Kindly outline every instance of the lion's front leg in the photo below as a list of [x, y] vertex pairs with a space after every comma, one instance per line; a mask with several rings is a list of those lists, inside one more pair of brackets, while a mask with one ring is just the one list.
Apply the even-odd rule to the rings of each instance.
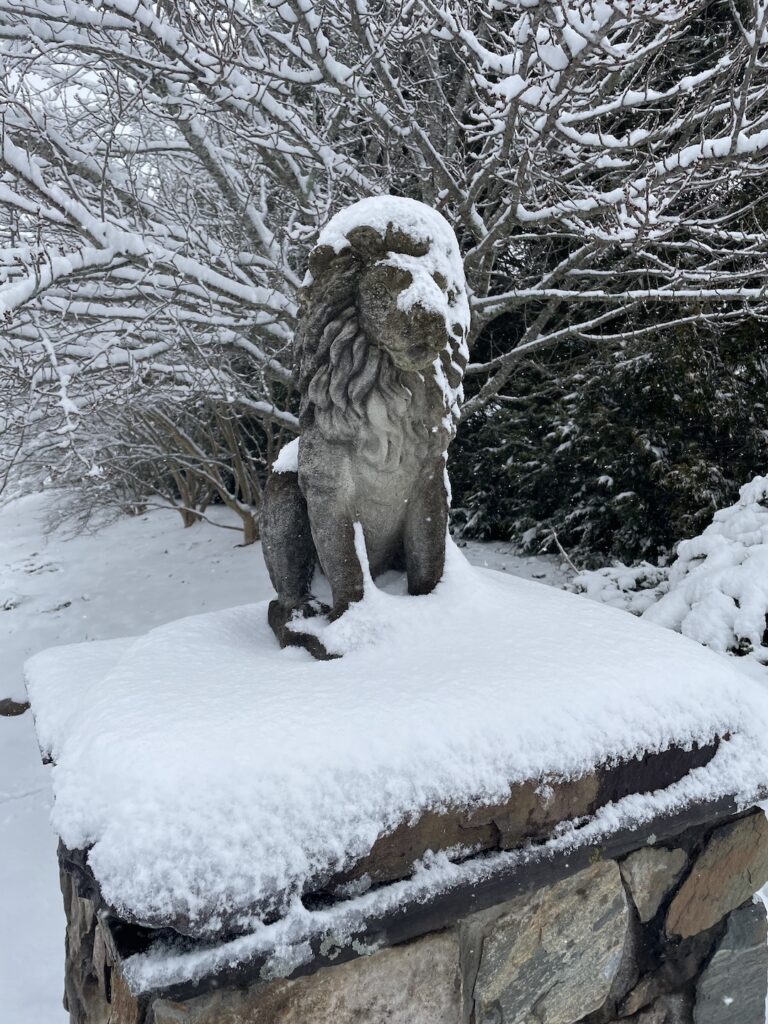
[[362, 599], [364, 590], [363, 574], [355, 545], [354, 523], [352, 518], [344, 507], [336, 507], [329, 513], [329, 495], [309, 491], [307, 495], [312, 534], [321, 568], [330, 586], [333, 598], [333, 604], [330, 614], [330, 619], [336, 619], [348, 609], [349, 605]]
[[299, 483], [306, 502], [311, 532], [320, 566], [331, 588], [333, 604], [330, 614], [331, 619], [338, 618], [349, 606], [363, 597], [363, 575], [355, 544], [354, 523], [355, 491], [350, 452], [346, 445], [331, 445], [311, 430], [307, 430], [302, 436], [299, 458]]
[[443, 476], [443, 458], [428, 470], [416, 483], [408, 503], [408, 511], [405, 526], [404, 544], [409, 593], [413, 595], [430, 594], [442, 577], [445, 561], [445, 546], [448, 516], [448, 501]]
[[[278, 595], [278, 602], [286, 621], [294, 609], [307, 605], [311, 598], [310, 588], [316, 562], [316, 557], [305, 500], [299, 488], [297, 473], [272, 473], [266, 484], [260, 522], [263, 554], [272, 583]], [[274, 619], [276, 614], [274, 609], [271, 614]]]

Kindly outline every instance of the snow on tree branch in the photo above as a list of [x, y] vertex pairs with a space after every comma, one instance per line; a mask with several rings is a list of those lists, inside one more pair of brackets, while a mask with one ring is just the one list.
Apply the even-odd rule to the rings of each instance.
[[406, 5], [360, 0], [199, 0], [0, 0], [0, 115], [2, 119], [0, 305], [5, 319], [0, 351], [8, 398], [7, 432], [29, 431], [30, 406], [57, 431], [103, 402], [128, 403], [149, 393], [177, 398], [206, 389], [216, 398], [291, 430], [292, 330], [307, 251], [334, 211], [363, 195], [392, 192], [430, 202], [450, 219], [460, 237], [473, 304], [472, 340], [507, 310], [522, 310], [524, 327], [490, 358], [471, 367], [485, 382], [465, 411], [477, 410], [506, 384], [520, 358], [568, 339], [614, 343], [647, 330], [635, 317], [658, 304], [664, 323], [685, 322], [696, 306], [709, 321], [727, 323], [765, 307], [766, 236], [759, 181], [768, 170], [768, 4], [691, 0], [518, 0], [416, 0]]

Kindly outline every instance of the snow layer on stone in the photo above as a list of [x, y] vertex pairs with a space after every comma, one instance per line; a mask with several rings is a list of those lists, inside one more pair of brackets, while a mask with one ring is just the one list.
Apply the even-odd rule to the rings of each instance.
[[272, 472], [282, 474], [294, 472], [298, 473], [299, 445], [299, 438], [297, 437], [282, 447], [272, 466]]
[[257, 957], [266, 959], [260, 974], [262, 980], [288, 975], [313, 956], [310, 941], [320, 939], [339, 947], [352, 943], [361, 952], [355, 933], [363, 929], [367, 921], [393, 912], [404, 904], [422, 903], [451, 890], [472, 886], [500, 874], [590, 844], [596, 844], [622, 829], [637, 827], [680, 811], [691, 804], [714, 799], [722, 795], [741, 794], [745, 804], [753, 804], [756, 784], [755, 771], [765, 780], [768, 769], [768, 753], [755, 745], [755, 735], [743, 732], [720, 746], [713, 760], [662, 791], [651, 794], [633, 794], [599, 809], [590, 820], [567, 823], [549, 840], [522, 848], [459, 861], [460, 850], [428, 854], [416, 864], [412, 877], [358, 895], [325, 908], [308, 911], [298, 899], [293, 901], [287, 913], [274, 924], [257, 924], [252, 932], [229, 941], [184, 952], [172, 945], [156, 944], [149, 952], [132, 956], [123, 964], [123, 974], [135, 994], [201, 979]]
[[[32, 654], [51, 646], [146, 632], [149, 628], [183, 616], [270, 597], [272, 589], [258, 543], [244, 547], [234, 543], [232, 530], [213, 527], [210, 520], [234, 527], [241, 525], [236, 513], [221, 505], [208, 508], [207, 520], [182, 530], [177, 514], [161, 508], [111, 521], [97, 530], [74, 535], [44, 527], [59, 511], [67, 493], [53, 489], [8, 501], [5, 491], [0, 499], [0, 606], [1, 696], [25, 700], [22, 665]], [[61, 1004], [61, 942], [65, 921], [59, 886], [55, 836], [49, 822], [52, 801], [50, 768], [42, 766], [32, 716], [0, 718], [0, 840], [0, 922], [14, 921], [13, 928], [0, 926], [0, 1021], [4, 1024], [66, 1024], [70, 1021]], [[558, 560], [552, 556], [519, 555], [509, 544], [469, 542], [463, 550], [471, 560], [517, 575], [560, 583]]]
[[747, 655], [761, 664], [768, 664], [768, 636], [766, 632], [768, 609], [768, 477], [757, 477], [740, 489], [739, 499], [734, 505], [716, 512], [711, 523], [702, 534], [679, 545], [676, 560], [669, 570], [668, 592], [644, 613], [647, 619], [680, 632], [721, 653], [737, 653]]
[[[320, 233], [317, 245], [328, 245], [338, 253], [349, 245], [348, 236], [356, 228], [363, 226], [373, 227], [383, 237], [389, 227], [402, 231], [415, 240], [430, 245], [423, 256], [411, 256], [400, 253], [391, 253], [381, 261], [405, 269], [411, 274], [412, 282], [399, 297], [397, 306], [406, 311], [417, 305], [442, 315], [449, 332], [454, 324], [458, 324], [465, 338], [470, 326], [470, 313], [463, 264], [455, 234], [447, 220], [434, 209], [416, 200], [388, 195], [362, 199], [337, 213]], [[447, 284], [442, 289], [434, 279], [434, 274], [441, 274]], [[468, 359], [468, 350], [463, 353]]]
[[[729, 792], [748, 802], [768, 773], [763, 750], [768, 724], [768, 699], [762, 687], [699, 645], [671, 631], [548, 587], [472, 568], [450, 544], [444, 579], [432, 595], [417, 598], [373, 587], [331, 635], [348, 651], [341, 660], [319, 663], [300, 650], [280, 650], [267, 626], [265, 603], [179, 620], [113, 649], [114, 664], [98, 678], [84, 648], [47, 651], [28, 662], [28, 689], [43, 741], [55, 754], [53, 824], [69, 848], [91, 847], [89, 861], [107, 899], [121, 911], [153, 923], [184, 913], [200, 935], [215, 934], [222, 915], [230, 916], [280, 894], [286, 907], [309, 885], [365, 855], [379, 835], [426, 810], [507, 799], [510, 784], [527, 778], [579, 776], [605, 761], [732, 733], [729, 750], [739, 749], [738, 765], [719, 753], [711, 770], [678, 790], [701, 799]], [[646, 814], [666, 796], [635, 804], [633, 814]]]

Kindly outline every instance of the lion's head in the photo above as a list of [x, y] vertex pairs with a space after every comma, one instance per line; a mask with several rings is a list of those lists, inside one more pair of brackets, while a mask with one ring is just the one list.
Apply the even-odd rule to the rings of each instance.
[[455, 430], [461, 396], [461, 381], [467, 361], [468, 307], [462, 270], [453, 231], [438, 213], [414, 200], [379, 197], [359, 202], [331, 220], [309, 257], [309, 274], [302, 292], [301, 327], [297, 334], [297, 353], [300, 370], [302, 430], [314, 423], [328, 441], [348, 442], [366, 433], [378, 439], [371, 450], [401, 451], [404, 443], [427, 437], [431, 446], [446, 447]]

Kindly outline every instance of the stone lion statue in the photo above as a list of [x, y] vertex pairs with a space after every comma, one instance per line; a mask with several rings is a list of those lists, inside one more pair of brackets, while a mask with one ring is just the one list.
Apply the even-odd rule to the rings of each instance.
[[[364, 573], [361, 558], [367, 558], [372, 578], [390, 569], [406, 571], [409, 594], [428, 594], [442, 578], [449, 501], [445, 459], [457, 423], [463, 373], [467, 363], [468, 302], [456, 237], [443, 216], [418, 201], [388, 196], [362, 200], [332, 218], [312, 252], [302, 292], [295, 346], [300, 388], [300, 438], [284, 449], [274, 466], [264, 496], [261, 529], [266, 564], [278, 596], [269, 606], [269, 621], [281, 645], [302, 645], [318, 658], [330, 657], [316, 636], [302, 631], [301, 620], [322, 612], [335, 619], [363, 596]], [[320, 605], [310, 592], [317, 564], [331, 587], [332, 607]], [[356, 523], [361, 525], [365, 551], [356, 540]]]

